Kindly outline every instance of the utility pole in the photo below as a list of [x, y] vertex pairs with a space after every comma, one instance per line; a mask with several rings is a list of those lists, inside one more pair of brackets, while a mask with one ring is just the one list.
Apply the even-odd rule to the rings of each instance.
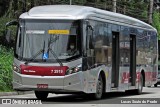
[[153, 4], [154, 0], [150, 0], [149, 7], [149, 14], [148, 23], [151, 24], [152, 24], [152, 20], [153, 10]]
[[34, 0], [31, 0], [31, 8], [34, 7]]
[[123, 8], [123, 14], [126, 14], [126, 0], [124, 0], [125, 4]]
[[70, 5], [72, 5], [72, 0], [70, 0]]
[[117, 0], [112, 0], [112, 11], [115, 12], [116, 12], [116, 4]]
[[22, 7], [22, 12], [26, 12], [26, 0], [22, 0], [23, 8]]
[[18, 0], [14, 0], [13, 3], [14, 1], [14, 11], [17, 11], [18, 9]]

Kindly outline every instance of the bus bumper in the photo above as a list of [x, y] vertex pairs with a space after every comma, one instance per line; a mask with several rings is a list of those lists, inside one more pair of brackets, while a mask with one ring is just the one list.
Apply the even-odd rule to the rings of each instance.
[[[65, 92], [84, 92], [84, 85], [82, 81], [83, 81], [82, 74], [83, 76], [83, 72], [80, 72], [64, 76], [38, 76], [28, 75], [20, 74], [14, 71], [13, 72], [13, 80], [12, 85], [13, 83], [13, 88], [14, 90], [25, 91], [32, 91], [30, 90], [35, 91], [35, 90], [38, 91], [49, 91], [54, 93], [55, 92], [60, 92], [58, 93]], [[46, 85], [48, 86], [46, 87], [42, 87], [40, 88], [37, 86], [41, 84]]]

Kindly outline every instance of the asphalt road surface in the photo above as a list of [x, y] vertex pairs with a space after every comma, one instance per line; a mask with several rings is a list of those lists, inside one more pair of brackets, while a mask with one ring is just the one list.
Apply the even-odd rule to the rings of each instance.
[[[150, 106], [156, 107], [160, 107], [160, 86], [156, 87], [147, 87], [143, 88], [143, 93], [140, 95], [134, 95], [131, 93], [118, 92], [106, 93], [101, 100], [95, 100], [85, 95], [81, 95], [61, 94], [49, 94], [48, 98], [46, 101], [42, 101], [42, 105], [38, 105], [39, 106], [37, 107], [67, 107], [65, 106], [72, 107], [106, 107], [106, 106], [110, 107], [114, 106], [115, 107], [130, 107], [134, 106], [141, 107], [152, 107]], [[23, 100], [37, 100], [34, 94], [27, 94], [23, 95], [5, 96], [1, 96], [0, 98], [4, 99], [7, 98], [19, 98]], [[28, 107], [33, 107], [38, 106], [36, 105], [19, 105], [21, 104], [15, 105], [8, 105], [0, 104], [0, 107], [14, 107], [12, 106], [19, 107], [23, 107], [21, 106]], [[159, 102], [159, 104], [155, 104], [158, 102]], [[142, 101], [144, 101], [143, 105], [142, 102]]]

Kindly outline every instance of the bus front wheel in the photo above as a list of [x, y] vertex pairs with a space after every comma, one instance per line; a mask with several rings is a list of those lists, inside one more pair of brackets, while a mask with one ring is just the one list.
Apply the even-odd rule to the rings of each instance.
[[42, 91], [35, 91], [35, 97], [36, 95], [37, 99], [42, 100], [42, 101], [47, 99], [48, 95], [48, 92]]
[[97, 82], [96, 93], [93, 94], [94, 99], [101, 99], [103, 92], [103, 87], [104, 83], [103, 85], [103, 80], [101, 75], [100, 74]]

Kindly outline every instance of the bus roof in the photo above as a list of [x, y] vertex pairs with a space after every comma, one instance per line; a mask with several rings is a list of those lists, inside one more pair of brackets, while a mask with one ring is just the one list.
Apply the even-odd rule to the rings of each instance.
[[134, 26], [135, 26], [152, 30], [156, 31], [157, 30], [150, 25], [144, 22], [134, 18], [124, 15], [118, 13], [110, 12], [108, 11], [95, 8], [86, 6], [70, 5], [46, 5], [44, 6], [40, 6], [34, 7], [27, 12], [22, 14], [20, 17], [20, 18], [25, 19], [68, 19], [73, 20], [84, 19], [88, 18], [92, 16], [93, 17], [100, 17], [104, 19], [106, 19], [117, 22], [122, 23], [128, 24]]

